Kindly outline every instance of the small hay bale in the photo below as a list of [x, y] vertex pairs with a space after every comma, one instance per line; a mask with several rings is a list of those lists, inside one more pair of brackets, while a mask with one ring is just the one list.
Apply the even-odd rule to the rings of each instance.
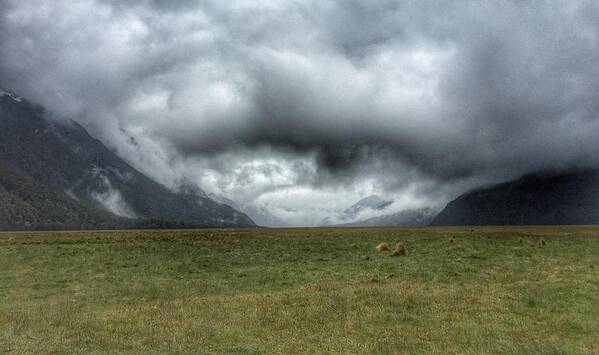
[[376, 246], [377, 251], [381, 252], [384, 251], [388, 251], [389, 249], [389, 247], [387, 243], [383, 242]]
[[402, 241], [398, 241], [396, 244], [396, 245], [395, 249], [391, 255], [392, 256], [405, 256], [407, 255], [407, 251], [403, 242]]

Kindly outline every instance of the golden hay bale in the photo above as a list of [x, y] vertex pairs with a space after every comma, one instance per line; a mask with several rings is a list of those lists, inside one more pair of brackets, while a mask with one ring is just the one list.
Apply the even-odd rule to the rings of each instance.
[[389, 249], [389, 247], [387, 243], [383, 242], [376, 246], [376, 249], [380, 252], [384, 251], [388, 251]]
[[396, 245], [395, 249], [391, 255], [392, 256], [405, 256], [407, 255], [407, 251], [402, 241], [398, 241]]

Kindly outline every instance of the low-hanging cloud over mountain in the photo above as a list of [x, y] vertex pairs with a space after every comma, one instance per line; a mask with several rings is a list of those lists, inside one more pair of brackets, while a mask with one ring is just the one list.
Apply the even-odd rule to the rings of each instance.
[[58, 117], [71, 117], [81, 123], [139, 168], [170, 186], [182, 176], [197, 182], [206, 190], [227, 196], [240, 204], [263, 208], [291, 224], [312, 224], [372, 193], [391, 195], [409, 207], [438, 206], [469, 187], [511, 178], [531, 171], [597, 165], [599, 146], [599, 5], [594, 1], [339, 1], [132, 1], [84, 0], [80, 1], [0, 0], [0, 84], [45, 105]]

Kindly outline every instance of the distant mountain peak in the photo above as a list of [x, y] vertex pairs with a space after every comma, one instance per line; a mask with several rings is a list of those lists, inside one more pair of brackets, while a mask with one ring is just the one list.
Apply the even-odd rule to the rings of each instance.
[[339, 226], [352, 227], [371, 227], [394, 226], [425, 226], [429, 224], [435, 215], [433, 209], [426, 207], [422, 208], [412, 209], [405, 209], [398, 212], [385, 214], [339, 225]]
[[370, 196], [363, 198], [342, 212], [348, 219], [354, 218], [360, 213], [366, 210], [383, 210], [394, 202], [392, 199], [385, 199], [378, 195], [370, 195]]
[[397, 206], [393, 206], [394, 200], [390, 198], [384, 198], [378, 195], [370, 195], [360, 200], [339, 214], [336, 218], [325, 218], [321, 224], [325, 225], [344, 226], [348, 227], [353, 226], [415, 226], [428, 225], [434, 216], [434, 211], [427, 207], [421, 208], [397, 210]]

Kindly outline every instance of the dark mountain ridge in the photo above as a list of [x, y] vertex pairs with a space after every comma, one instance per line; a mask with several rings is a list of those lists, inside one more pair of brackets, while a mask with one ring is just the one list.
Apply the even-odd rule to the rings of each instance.
[[570, 225], [593, 224], [599, 223], [599, 171], [589, 169], [566, 172], [543, 172], [526, 175], [516, 180], [474, 190], [465, 194], [450, 202], [434, 219], [432, 224], [437, 226], [446, 225]]
[[50, 120], [43, 108], [0, 88], [0, 230], [38, 229], [142, 228], [167, 227], [239, 227], [256, 226], [250, 218], [230, 207], [216, 202], [202, 194], [189, 189], [178, 192], [174, 192], [157, 183], [132, 167], [98, 140], [90, 136], [84, 128], [73, 121], [62, 121]]

